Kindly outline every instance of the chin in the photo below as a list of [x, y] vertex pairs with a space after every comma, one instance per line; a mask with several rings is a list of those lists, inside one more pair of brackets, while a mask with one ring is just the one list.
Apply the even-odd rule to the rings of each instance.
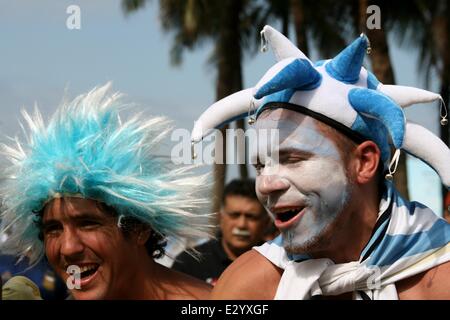
[[[320, 229], [312, 233], [308, 232], [304, 230], [311, 230], [311, 225], [305, 225], [300, 228], [298, 226], [284, 232], [282, 232], [283, 238], [283, 246], [286, 251], [291, 254], [311, 254], [318, 251], [324, 251], [330, 248], [333, 244], [333, 239], [336, 234], [341, 228], [340, 224], [342, 223], [344, 209], [340, 209], [333, 210], [339, 212], [339, 213], [334, 216], [323, 221]], [[330, 215], [321, 213], [321, 215], [330, 217]]]
[[92, 289], [88, 290], [79, 290], [75, 289], [70, 291], [75, 300], [102, 300], [107, 299], [105, 293], [100, 290], [96, 290]]
[[304, 235], [306, 236], [296, 235], [296, 230], [290, 230], [286, 232], [282, 233], [283, 237], [283, 246], [286, 251], [291, 254], [308, 254], [312, 253], [316, 251], [323, 250], [330, 246], [331, 241], [331, 237], [334, 229], [335, 221], [332, 221], [325, 226], [319, 231], [311, 235]]
[[[319, 236], [315, 236], [317, 237], [312, 237], [304, 240], [302, 241], [295, 241], [283, 240], [283, 246], [287, 253], [294, 254], [307, 254], [313, 251], [315, 251], [323, 245], [322, 240]], [[284, 240], [284, 235], [283, 238]]]

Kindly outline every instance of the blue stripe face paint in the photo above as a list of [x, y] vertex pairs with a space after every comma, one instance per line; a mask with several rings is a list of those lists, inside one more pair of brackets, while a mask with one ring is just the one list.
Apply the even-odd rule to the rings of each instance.
[[[339, 215], [343, 210], [349, 199], [351, 188], [351, 184], [346, 175], [345, 164], [334, 142], [318, 129], [316, 120], [293, 111], [284, 109], [275, 109], [261, 115], [256, 123], [256, 130], [260, 131], [274, 129], [278, 130], [277, 141], [273, 139], [259, 139], [257, 148], [252, 155], [252, 159], [259, 159], [255, 166], [257, 170], [256, 185], [256, 190], [258, 197], [270, 214], [283, 236], [283, 245], [289, 253], [306, 253], [310, 250], [319, 248], [326, 243], [333, 229]], [[267, 145], [271, 145], [267, 152]]]

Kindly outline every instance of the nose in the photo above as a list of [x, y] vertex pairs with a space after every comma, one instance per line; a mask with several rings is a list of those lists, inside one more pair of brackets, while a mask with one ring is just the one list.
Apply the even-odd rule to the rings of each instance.
[[257, 177], [257, 182], [256, 187], [258, 192], [263, 195], [267, 195], [271, 194], [275, 192], [281, 192], [287, 190], [289, 187], [289, 182], [287, 181], [283, 178], [277, 175], [262, 175]]
[[66, 260], [77, 259], [77, 257], [83, 253], [85, 247], [80, 237], [74, 229], [70, 228], [65, 228], [62, 235], [61, 240], [61, 244], [60, 251], [61, 255], [65, 257]]
[[244, 214], [241, 214], [239, 217], [238, 222], [237, 220], [236, 226], [240, 229], [246, 229], [247, 225], [247, 219]]

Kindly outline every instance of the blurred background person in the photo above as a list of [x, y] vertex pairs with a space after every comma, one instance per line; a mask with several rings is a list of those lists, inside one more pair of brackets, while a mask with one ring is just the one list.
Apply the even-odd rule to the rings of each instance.
[[219, 227], [217, 238], [199, 245], [194, 249], [201, 255], [197, 258], [187, 252], [183, 252], [177, 256], [172, 268], [203, 280], [214, 285], [221, 274], [236, 258], [253, 247], [273, 238], [277, 233], [272, 224], [264, 208], [257, 199], [255, 191], [255, 183], [254, 179], [245, 179], [241, 180], [235, 179], [225, 186], [224, 193], [222, 199], [222, 206], [219, 213]]
[[5, 284], [1, 289], [1, 299], [6, 300], [43, 300], [39, 289], [37, 285], [32, 281], [28, 278], [23, 276], [15, 276], [8, 280]]
[[65, 300], [69, 294], [65, 283], [58, 277], [45, 258], [41, 259], [37, 264], [30, 268], [28, 259], [24, 259], [20, 261], [15, 257], [11, 255], [0, 255], [0, 272], [2, 280], [5, 285], [12, 277], [19, 276], [23, 276], [34, 282], [39, 289], [42, 299], [47, 300]]

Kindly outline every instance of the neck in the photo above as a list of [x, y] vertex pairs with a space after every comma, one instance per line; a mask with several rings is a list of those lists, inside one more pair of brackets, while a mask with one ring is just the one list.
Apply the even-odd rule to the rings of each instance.
[[225, 240], [222, 236], [221, 241], [221, 243], [224, 250], [228, 258], [232, 261], [233, 261], [244, 252], [237, 252], [237, 250], [233, 250]]
[[145, 251], [143, 257], [139, 262], [134, 264], [135, 268], [132, 270], [132, 274], [127, 285], [128, 289], [123, 291], [127, 293], [127, 296], [122, 298], [123, 299], [144, 300], [143, 299], [153, 300], [158, 299], [158, 286], [157, 279], [159, 279], [158, 274], [160, 273], [159, 269], [159, 265], [150, 257], [149, 257]]
[[146, 272], [144, 272], [135, 287], [129, 286], [135, 290], [133, 298], [135, 300], [191, 300], [206, 299], [209, 295], [210, 289], [209, 285], [199, 280], [173, 270], [161, 265], [149, 257], [149, 263]]
[[[324, 247], [309, 254], [315, 258], [328, 258], [332, 260], [336, 263], [345, 263], [359, 260], [362, 251], [370, 239], [378, 217], [380, 199], [377, 190], [366, 190], [369, 188], [361, 188], [360, 192], [354, 195], [350, 201], [351, 205], [342, 212], [328, 233], [326, 244]], [[375, 195], [372, 197], [367, 197], [371, 194]]]

